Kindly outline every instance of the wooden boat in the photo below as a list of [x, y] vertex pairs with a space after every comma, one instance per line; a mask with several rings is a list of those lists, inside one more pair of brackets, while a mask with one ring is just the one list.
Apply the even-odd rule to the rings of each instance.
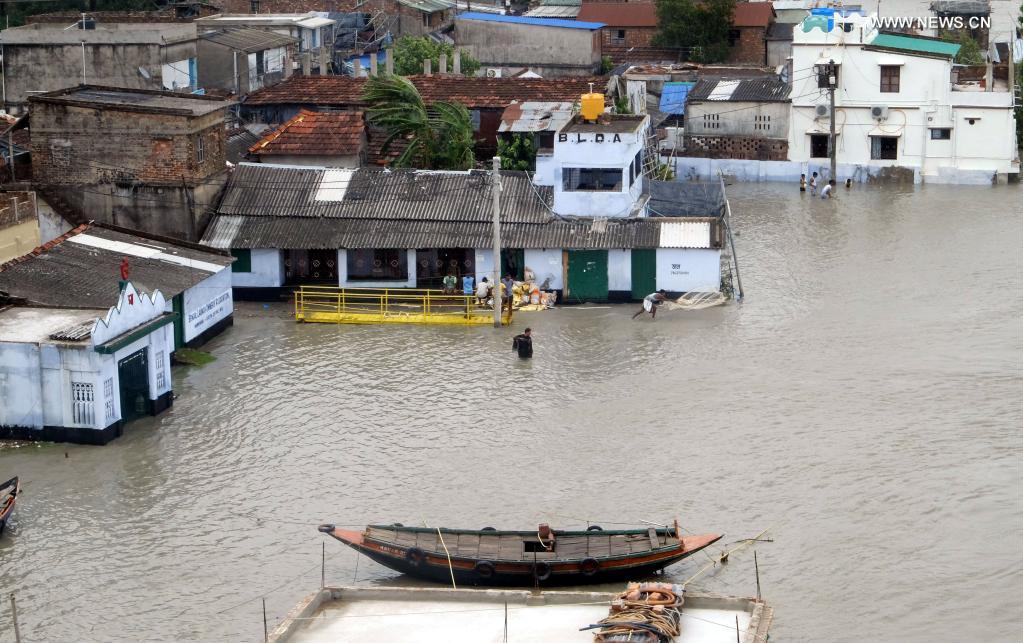
[[697, 552], [722, 538], [717, 534], [681, 536], [677, 523], [670, 527], [624, 530], [604, 530], [594, 525], [583, 531], [552, 530], [545, 523], [535, 531], [499, 531], [492, 528], [470, 530], [405, 527], [401, 525], [369, 525], [363, 532], [340, 529], [328, 523], [317, 528], [383, 565], [400, 572], [439, 583], [451, 583], [453, 575], [457, 584], [519, 586], [579, 584], [641, 579]]
[[0, 485], [0, 534], [1, 536], [9, 518], [13, 512], [17, 496], [20, 491], [19, 478], [15, 477]]

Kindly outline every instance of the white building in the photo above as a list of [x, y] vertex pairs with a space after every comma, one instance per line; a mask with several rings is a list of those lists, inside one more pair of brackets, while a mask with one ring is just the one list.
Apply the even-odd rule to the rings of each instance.
[[167, 303], [161, 293], [143, 294], [128, 282], [110, 310], [9, 307], [0, 309], [0, 437], [95, 444], [104, 444], [121, 435], [123, 425], [132, 419], [161, 412], [173, 404], [170, 355], [174, 348], [173, 313], [166, 312]]
[[794, 31], [792, 62], [793, 87], [788, 158], [826, 171], [830, 127], [827, 90], [820, 87], [814, 66], [832, 62], [837, 65], [836, 118], [836, 146], [840, 180], [888, 172], [911, 173], [914, 182], [989, 183], [1019, 172], [1012, 93], [1008, 87], [953, 85], [953, 60], [959, 45], [929, 38], [877, 32], [869, 18], [854, 12], [845, 17], [837, 14], [808, 16]]
[[222, 251], [185, 242], [99, 224], [80, 226], [54, 239], [35, 251], [0, 266], [0, 291], [31, 305], [63, 308], [94, 309], [104, 308], [118, 295], [121, 277], [121, 262], [127, 260], [129, 277], [139, 290], [150, 293], [162, 292], [167, 312], [176, 312], [172, 330], [173, 349], [200, 345], [233, 323], [233, 294], [231, 286], [231, 266], [234, 259]]
[[310, 53], [313, 57], [313, 68], [317, 65], [316, 57], [326, 51], [328, 56], [332, 54], [334, 42], [333, 38], [336, 22], [316, 12], [307, 13], [253, 14], [218, 14], [196, 19], [194, 23], [200, 35], [212, 31], [218, 31], [228, 28], [242, 28], [263, 30], [291, 37], [298, 40], [298, 53]]

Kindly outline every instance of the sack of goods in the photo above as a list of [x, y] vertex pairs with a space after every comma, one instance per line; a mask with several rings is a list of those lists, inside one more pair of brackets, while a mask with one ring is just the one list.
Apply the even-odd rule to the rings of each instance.
[[680, 586], [667, 583], [630, 583], [625, 591], [617, 596], [612, 603], [608, 617], [591, 627], [601, 629], [594, 636], [594, 643], [628, 642], [633, 643], [664, 643], [672, 641], [681, 633], [681, 613], [684, 589]]

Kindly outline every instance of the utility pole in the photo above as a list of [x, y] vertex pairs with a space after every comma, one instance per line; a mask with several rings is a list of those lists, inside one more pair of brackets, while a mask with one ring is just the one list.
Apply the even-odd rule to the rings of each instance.
[[830, 109], [830, 128], [829, 145], [830, 173], [829, 180], [837, 180], [836, 137], [836, 120], [835, 93], [837, 82], [837, 70], [833, 59], [831, 59], [828, 66], [827, 77], [829, 91]]
[[500, 218], [500, 205], [501, 179], [500, 173], [501, 163], [500, 157], [494, 156], [493, 161], [492, 186], [493, 204], [493, 248], [492, 259], [494, 268], [493, 273], [493, 305], [494, 315], [493, 320], [495, 329], [501, 326], [503, 302], [500, 289], [501, 253]]

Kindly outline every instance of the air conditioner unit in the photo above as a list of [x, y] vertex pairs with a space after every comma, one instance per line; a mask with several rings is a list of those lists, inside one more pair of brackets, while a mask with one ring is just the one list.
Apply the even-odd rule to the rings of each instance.
[[888, 106], [876, 105], [870, 108], [871, 117], [875, 120], [879, 121], [886, 120], [888, 116]]
[[828, 118], [830, 111], [829, 106], [825, 105], [815, 105], [815, 118]]
[[500, 68], [488, 68], [486, 71], [486, 77], [491, 78], [499, 78], [502, 76]]

